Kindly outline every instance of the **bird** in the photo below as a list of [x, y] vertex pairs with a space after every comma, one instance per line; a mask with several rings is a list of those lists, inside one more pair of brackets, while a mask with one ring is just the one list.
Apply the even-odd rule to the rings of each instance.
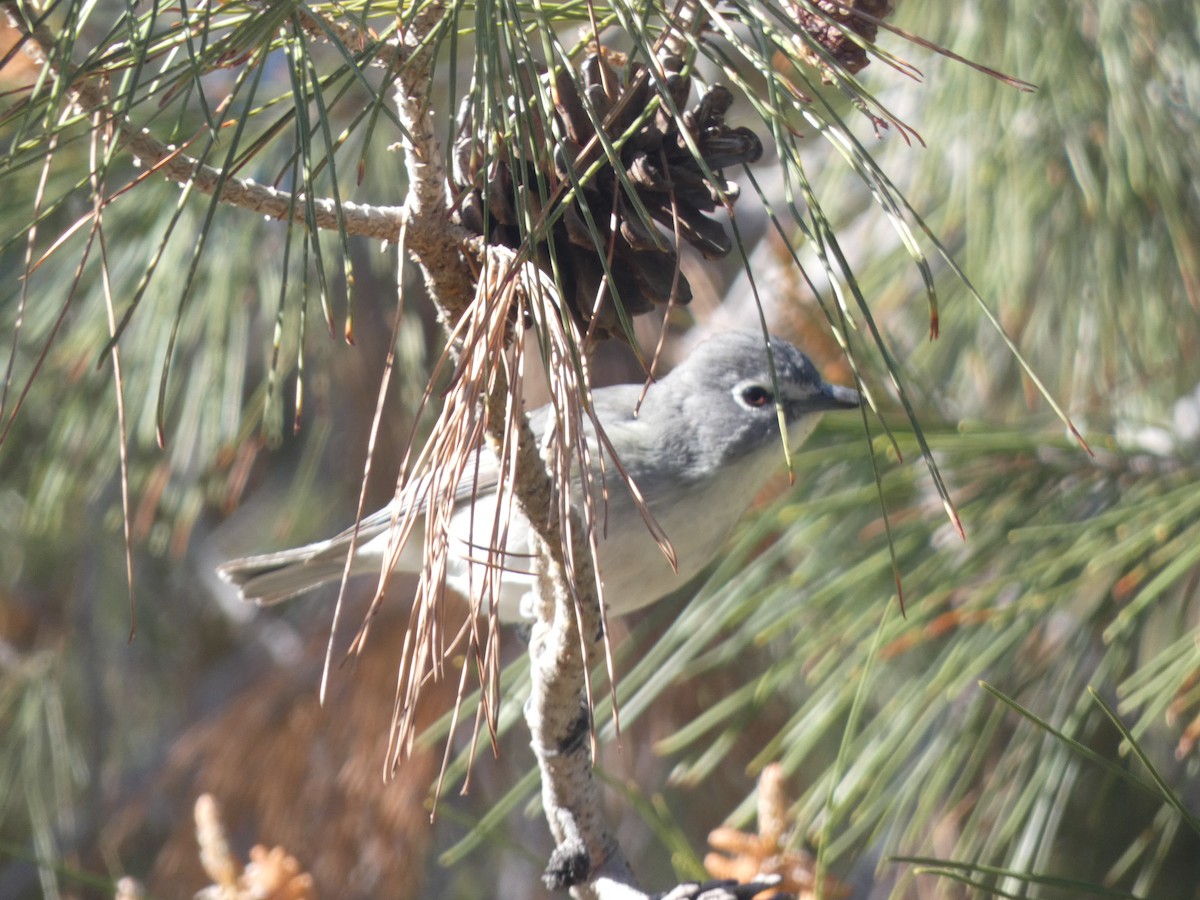
[[[673, 565], [650, 534], [633, 493], [608, 463], [601, 478], [599, 445], [589, 418], [583, 417], [595, 484], [606, 483], [605, 496], [596, 498], [600, 532], [596, 559], [606, 616], [621, 616], [649, 605], [685, 585], [713, 560], [768, 479], [785, 468], [785, 456], [779, 416], [782, 411], [789, 449], [795, 449], [809, 436], [824, 412], [859, 408], [861, 400], [857, 390], [824, 382], [808, 355], [781, 337], [768, 337], [760, 331], [727, 331], [698, 344], [673, 370], [652, 383], [615, 385], [592, 390], [592, 405], [610, 446], [674, 551]], [[498, 463], [485, 446], [467, 466], [450, 526], [446, 586], [466, 596], [478, 588], [485, 568], [502, 558], [498, 614], [501, 622], [518, 623], [535, 618], [533, 555], [530, 524], [515, 507], [505, 517], [503, 553], [487, 553], [496, 543]], [[350, 574], [379, 574], [388, 557], [391, 526], [412, 505], [411, 492], [402, 490], [391, 503], [333, 538], [297, 548], [229, 561], [217, 567], [217, 575], [237, 588], [242, 599], [270, 606], [342, 577], [350, 546], [355, 545]], [[421, 571], [420, 523], [393, 566], [398, 571]], [[548, 405], [529, 414], [533, 433], [543, 440], [554, 415]], [[574, 478], [573, 504], [582, 502], [581, 478]]]

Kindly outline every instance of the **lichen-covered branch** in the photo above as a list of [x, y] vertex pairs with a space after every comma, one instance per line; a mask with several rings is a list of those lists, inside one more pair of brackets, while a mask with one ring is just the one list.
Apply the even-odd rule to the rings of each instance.
[[[511, 395], [500, 368], [490, 394], [489, 438], [502, 445], [507, 422], [515, 423], [517, 447], [516, 463], [511, 491], [539, 538], [543, 573], [539, 580], [544, 608], [532, 636], [533, 690], [527, 713], [534, 751], [542, 768], [544, 808], [558, 847], [548, 874], [559, 888], [585, 885], [599, 868], [620, 855], [601, 819], [590, 754], [590, 717], [583, 705], [585, 671], [572, 594], [567, 586], [563, 531], [554, 510], [552, 482], [536, 440], [521, 409], [505, 409]], [[428, 286], [447, 327], [457, 322], [475, 295], [474, 280], [461, 253], [463, 234], [448, 219], [444, 157], [435, 137], [428, 92], [434, 47], [433, 35], [444, 11], [440, 4], [427, 3], [402, 36], [402, 45], [411, 56], [401, 75], [396, 104], [407, 133], [405, 147], [409, 191], [405, 206], [408, 216], [405, 245], [422, 267]], [[590, 553], [584, 543], [573, 556], [583, 570], [574, 573], [582, 589], [581, 605], [585, 611], [585, 633], [598, 635], [599, 607], [590, 573]], [[628, 868], [620, 858], [619, 870], [628, 881]], [[571, 530], [581, 539], [584, 530], [579, 526]], [[594, 896], [580, 886], [579, 896]]]
[[[510, 422], [516, 426], [516, 463], [510, 490], [538, 536], [542, 572], [538, 583], [543, 607], [530, 641], [534, 688], [526, 711], [534, 752], [541, 768], [545, 812], [557, 846], [545, 878], [553, 888], [572, 888], [577, 897], [613, 896], [597, 890], [600, 879], [625, 890], [627, 896], [645, 896], [628, 886], [633, 876], [603, 821], [592, 768], [589, 712], [585, 704], [585, 659], [576, 618], [576, 598], [581, 606], [583, 633], [591, 640], [600, 635], [600, 610], [584, 528], [574, 512], [570, 539], [564, 534], [555, 503], [551, 477], [522, 409], [506, 408], [511, 396], [502, 367], [497, 367], [490, 395], [489, 437], [499, 447]], [[396, 105], [406, 132], [404, 145], [409, 187], [404, 245], [421, 266], [431, 294], [447, 327], [456, 324], [475, 296], [475, 280], [462, 254], [465, 233], [450, 221], [446, 200], [446, 175], [443, 155], [436, 139], [428, 95], [436, 31], [445, 9], [439, 4], [428, 3], [404, 32], [401, 41], [409, 60], [400, 74]], [[577, 589], [573, 594], [568, 581], [568, 570]], [[567, 567], [568, 541], [573, 567]]]
[[421, 266], [428, 287], [445, 326], [449, 329], [459, 320], [473, 298], [475, 279], [462, 254], [462, 249], [470, 235], [451, 221], [446, 199], [447, 184], [444, 157], [434, 133], [433, 114], [429, 94], [437, 28], [446, 12], [440, 2], [427, 2], [401, 34], [400, 51], [405, 61], [399, 72], [396, 99], [399, 118], [406, 132], [403, 143], [409, 191], [404, 207], [407, 223], [404, 236], [405, 248]]
[[[565, 553], [567, 545], [558, 520], [552, 514], [534, 525], [540, 540], [539, 614], [530, 638], [531, 692], [525, 711], [532, 747], [541, 771], [543, 808], [557, 846], [542, 878], [551, 890], [570, 888], [578, 898], [643, 897], [633, 886], [633, 874], [603, 818], [592, 758], [591, 715], [587, 702], [585, 678], [588, 661], [583, 651], [600, 635], [601, 617], [591, 559], [577, 511], [572, 511], [572, 565], [569, 570]], [[537, 443], [527, 423], [523, 422], [518, 451], [518, 483], [513, 487], [525, 510], [553, 510], [544, 463], [537, 454]]]
[[[568, 406], [584, 390], [571, 370], [563, 372], [566, 337], [554, 312], [542, 319], [544, 309], [532, 298], [540, 292], [553, 292], [553, 285], [530, 263], [510, 270], [515, 258], [501, 247], [480, 248], [483, 274], [471, 311], [477, 332], [487, 330], [495, 335], [489, 340], [464, 341], [462, 368], [488, 374], [488, 391], [485, 401], [487, 437], [498, 460], [511, 461], [502, 491], [516, 501], [537, 536], [529, 548], [537, 560], [537, 619], [530, 634], [531, 695], [525, 707], [533, 751], [540, 767], [544, 809], [556, 846], [544, 879], [554, 889], [571, 888], [577, 897], [645, 897], [631, 885], [632, 875], [604, 821], [592, 764], [591, 722], [586, 683], [589, 650], [601, 633], [601, 615], [589, 541], [579, 510], [570, 504], [566, 478], [575, 461], [573, 449], [580, 424], [568, 408], [542, 441], [535, 435], [520, 405], [520, 385], [509, 385], [508, 377], [520, 372], [520, 346], [513, 355], [514, 367], [499, 362], [503, 331], [510, 331], [513, 304], [530, 304], [530, 314], [541, 321], [551, 345], [548, 361], [551, 389]], [[491, 322], [487, 329], [476, 324], [481, 315]]]

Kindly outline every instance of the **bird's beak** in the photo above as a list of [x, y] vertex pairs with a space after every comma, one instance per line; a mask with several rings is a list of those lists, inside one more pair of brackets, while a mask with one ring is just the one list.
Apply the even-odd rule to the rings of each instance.
[[824, 384], [821, 392], [809, 400], [810, 411], [827, 411], [858, 408], [861, 404], [861, 396], [856, 390], [838, 385]]

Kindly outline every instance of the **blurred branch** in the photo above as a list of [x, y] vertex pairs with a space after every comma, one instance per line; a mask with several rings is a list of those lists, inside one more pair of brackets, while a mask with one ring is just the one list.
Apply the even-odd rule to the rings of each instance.
[[313, 900], [316, 895], [313, 876], [302, 869], [298, 861], [282, 847], [269, 848], [257, 843], [251, 850], [249, 862], [243, 866], [232, 854], [218, 803], [211, 794], [203, 794], [196, 799], [194, 813], [200, 858], [206, 873], [213, 881], [212, 885], [201, 890], [195, 895], [198, 900], [248, 900], [252, 898], [266, 898], [270, 900]]
[[[115, 120], [119, 143], [152, 172], [178, 183], [192, 186], [206, 194], [217, 195], [224, 203], [281, 220], [290, 218], [299, 223], [306, 223], [310, 208], [317, 228], [335, 231], [342, 227], [345, 233], [395, 242], [400, 230], [403, 213], [401, 208], [360, 204], [328, 198], [314, 198], [310, 204], [298, 203], [291, 193], [259, 184], [252, 179], [236, 177], [205, 164], [183, 152], [183, 148], [162, 142], [146, 129], [136, 126], [122, 116]], [[49, 67], [55, 44], [55, 37], [45, 25], [34, 25], [26, 16], [26, 11], [41, 12], [29, 0], [3, 0], [2, 5], [9, 22], [22, 35], [24, 51], [40, 65]], [[110, 99], [99, 76], [78, 80], [67, 72], [68, 97], [81, 112], [109, 117]]]
[[[344, 47], [362, 47], [369, 40], [378, 40], [378, 36], [371, 31], [366, 32], [351, 21], [341, 20], [332, 18], [315, 9], [305, 6], [300, 6], [297, 11], [298, 19], [305, 31], [314, 38], [328, 42], [335, 41]], [[375, 65], [386, 65], [388, 60], [376, 57]]]

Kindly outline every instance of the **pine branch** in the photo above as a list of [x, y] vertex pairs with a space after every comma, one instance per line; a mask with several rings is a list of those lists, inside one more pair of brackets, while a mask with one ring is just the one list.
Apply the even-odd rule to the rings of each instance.
[[[569, 889], [580, 900], [648, 900], [636, 885], [630, 866], [605, 822], [593, 770], [588, 651], [604, 634], [588, 530], [578, 509], [562, 501], [571, 494], [566, 485], [556, 485], [552, 469], [562, 476], [570, 469], [552, 463], [570, 458], [569, 435], [559, 428], [544, 455], [501, 365], [471, 368], [491, 374], [486, 431], [498, 459], [515, 439], [515, 464], [507, 487], [537, 536], [539, 606], [530, 641], [532, 688], [525, 715], [541, 776], [543, 806], [556, 846], [542, 879], [551, 890]], [[445, 162], [434, 131], [428, 95], [437, 29], [446, 13], [441, 3], [429, 3], [417, 14], [400, 39], [409, 63], [400, 71], [396, 100], [403, 133], [409, 192], [405, 203], [406, 225], [400, 243], [420, 264], [431, 296], [450, 335], [463, 334], [461, 324], [475, 303], [506, 305], [501, 298], [512, 289], [523, 291], [535, 318], [541, 309], [561, 310], [561, 303], [534, 302], [529, 295], [543, 290], [555, 295], [553, 285], [515, 287], [523, 279], [520, 262], [479, 256], [482, 270], [499, 269], [505, 273], [493, 284], [476, 279], [463, 255], [466, 233], [452, 223], [447, 211]], [[738, 886], [731, 882], [680, 885], [667, 894], [673, 900], [727, 900], [754, 896], [773, 882]], [[572, 325], [553, 311], [542, 323], [560, 352], [548, 365], [571, 369], [569, 348], [582, 340], [567, 334]], [[560, 398], [563, 413], [577, 408], [587, 383], [566, 378], [569, 396]], [[478, 353], [478, 342], [462, 352]]]
[[[590, 713], [586, 706], [586, 664], [576, 615], [581, 616], [584, 634], [600, 635], [600, 608], [584, 529], [576, 511], [570, 512], [572, 545], [568, 550], [554, 500], [554, 485], [526, 416], [513, 404], [503, 367], [496, 366], [488, 403], [493, 411], [505, 410], [505, 414], [487, 416], [488, 437], [497, 449], [505, 444], [508, 426], [515, 427], [516, 463], [509, 489], [538, 537], [541, 574], [537, 584], [542, 603], [530, 646], [534, 677], [527, 715], [534, 751], [541, 769], [545, 812], [557, 845], [545, 878], [554, 889], [573, 888], [576, 897], [643, 896], [629, 885], [633, 874], [604, 823], [592, 770]], [[446, 178], [444, 159], [434, 133], [432, 112], [428, 100], [435, 31], [446, 10], [438, 3], [426, 4], [400, 39], [410, 61], [400, 74], [396, 102], [405, 133], [405, 156], [409, 179], [404, 246], [419, 263], [443, 322], [451, 332], [469, 307], [476, 290], [475, 279], [461, 253], [464, 233], [450, 222], [445, 200]], [[575, 591], [567, 578], [573, 569]], [[601, 892], [601, 883], [615, 886]]]
[[433, 130], [433, 116], [428, 93], [431, 82], [436, 28], [445, 14], [444, 5], [430, 1], [419, 11], [400, 39], [399, 51], [405, 62], [399, 73], [396, 100], [399, 117], [405, 132], [403, 140], [408, 181], [408, 194], [404, 207], [407, 225], [401, 238], [403, 249], [407, 249], [421, 266], [431, 296], [438, 308], [444, 325], [450, 332], [466, 310], [475, 292], [475, 279], [461, 253], [468, 233], [451, 222], [446, 202], [446, 174], [444, 158]]
[[[333, 19], [307, 6], [300, 6], [297, 11], [298, 20], [303, 28], [311, 37], [328, 42], [335, 40], [344, 47], [362, 48], [369, 40], [378, 40], [373, 31], [367, 33], [351, 21]], [[387, 65], [386, 59], [376, 57], [375, 65]]]
[[[189, 185], [208, 195], [217, 194], [224, 203], [273, 218], [305, 224], [311, 207], [317, 228], [333, 231], [339, 231], [339, 204], [331, 198], [316, 198], [309, 204], [301, 202], [289, 192], [259, 184], [252, 179], [232, 176], [189, 156], [180, 148], [160, 141], [148, 129], [136, 126], [123, 116], [115, 120], [119, 143], [149, 169], [174, 182]], [[100, 77], [58, 72], [48, 63], [55, 45], [54, 35], [45, 25], [34, 26], [25, 15], [26, 9], [40, 15], [40, 10], [30, 2], [3, 0], [2, 6], [9, 22], [23, 37], [23, 49], [38, 65], [46, 66], [70, 85], [65, 95], [82, 114], [97, 115], [105, 122], [111, 118], [109, 98]], [[340, 204], [340, 218], [345, 233], [392, 242], [398, 238], [403, 218], [403, 209], [395, 207], [360, 204], [342, 200]], [[402, 55], [396, 64], [403, 65]]]
[[[573, 888], [576, 897], [609, 897], [618, 888], [631, 891], [632, 871], [603, 819], [592, 763], [591, 713], [587, 703], [585, 643], [581, 641], [580, 621], [583, 635], [600, 635], [600, 608], [587, 545], [573, 547], [575, 592], [571, 590], [563, 536], [552, 511], [550, 478], [537, 451], [536, 439], [522, 415], [519, 426], [517, 475], [513, 490], [539, 536], [539, 608], [530, 643], [532, 686], [525, 712], [533, 749], [541, 771], [543, 808], [557, 845], [542, 880], [552, 889]], [[572, 532], [578, 545], [586, 533], [572, 510]], [[531, 514], [541, 512], [541, 522]]]

